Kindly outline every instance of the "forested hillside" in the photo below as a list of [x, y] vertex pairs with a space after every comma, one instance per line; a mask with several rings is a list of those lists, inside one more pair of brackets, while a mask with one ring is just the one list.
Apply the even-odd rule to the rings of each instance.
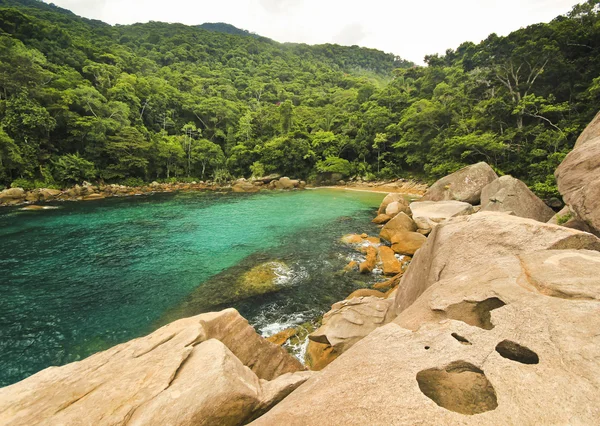
[[65, 10], [33, 0], [0, 0], [0, 185], [51, 186], [99, 179], [109, 182], [170, 179], [225, 179], [273, 172], [311, 179], [321, 172], [333, 172], [370, 179], [411, 175], [434, 178], [480, 160], [526, 181], [543, 197], [556, 193], [552, 172], [571, 148], [578, 133], [597, 111], [600, 94], [600, 23], [596, 0], [578, 6], [567, 16], [516, 31], [505, 38], [492, 35], [480, 44], [466, 43], [440, 57], [426, 57], [426, 67], [418, 67], [400, 58], [372, 49], [326, 45], [281, 44], [260, 36], [236, 35], [177, 24], [151, 23], [119, 26], [81, 18]]

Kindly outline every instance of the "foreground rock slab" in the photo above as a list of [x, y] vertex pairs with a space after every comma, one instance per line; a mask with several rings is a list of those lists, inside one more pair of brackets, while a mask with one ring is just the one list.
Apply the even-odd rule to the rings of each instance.
[[410, 267], [403, 277], [396, 296], [396, 312], [399, 314], [410, 305], [428, 288], [436, 282], [456, 275], [475, 266], [486, 266], [495, 258], [522, 252], [527, 252], [545, 249], [581, 249], [600, 250], [600, 239], [590, 234], [560, 226], [542, 223], [534, 220], [492, 212], [481, 212], [474, 215], [454, 218], [436, 227], [413, 259]]
[[600, 411], [600, 337], [597, 332], [600, 323], [600, 253], [582, 250], [550, 250], [500, 258], [433, 285], [408, 309], [393, 322], [375, 330], [322, 371], [319, 377], [311, 378], [270, 411], [252, 424], [257, 425], [340, 425], [415, 425], [419, 424], [484, 425], [596, 424]]
[[250, 325], [233, 308], [216, 313], [210, 313], [176, 321], [145, 337], [133, 340], [75, 363], [46, 369], [16, 384], [0, 389], [0, 425], [50, 424], [55, 425], [146, 425], [150, 424], [189, 425], [235, 425], [242, 424], [261, 414], [307, 379], [310, 373], [302, 371], [304, 367], [283, 349], [258, 336]]
[[456, 172], [442, 178], [433, 184], [424, 195], [422, 201], [440, 201], [453, 200], [465, 202], [475, 205], [479, 203], [482, 189], [498, 177], [491, 167], [486, 162], [482, 162], [465, 167]]

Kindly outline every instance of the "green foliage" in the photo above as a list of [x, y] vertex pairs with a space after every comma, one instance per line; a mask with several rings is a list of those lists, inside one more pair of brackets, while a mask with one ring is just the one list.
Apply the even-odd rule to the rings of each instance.
[[569, 221], [572, 217], [572, 213], [570, 212], [566, 213], [568, 214], [562, 215], [557, 215], [557, 221], [558, 225], [562, 225]]
[[328, 157], [324, 160], [319, 161], [316, 165], [316, 170], [321, 173], [338, 173], [345, 177], [352, 175], [352, 165], [348, 160], [336, 157]]
[[144, 186], [144, 182], [145, 183], [143, 179], [132, 177], [130, 177], [125, 179], [120, 182], [123, 185], [130, 187], [139, 187]]
[[21, 188], [25, 190], [25, 191], [29, 191], [35, 189], [36, 187], [35, 183], [34, 182], [27, 179], [19, 178], [13, 181], [10, 185], [11, 188]]
[[257, 161], [250, 166], [250, 168], [253, 177], [260, 177], [265, 176], [265, 168], [263, 164]]
[[191, 26], [155, 22], [115, 26], [84, 19], [51, 4], [27, 0], [0, 0], [0, 184], [7, 185], [19, 178], [35, 183], [71, 183], [100, 178], [106, 181], [208, 179], [227, 181], [232, 177], [274, 172], [295, 177], [315, 176], [319, 173], [339, 173], [371, 179], [416, 176], [429, 181], [475, 162], [486, 161], [499, 172], [521, 178], [543, 198], [558, 195], [552, 172], [572, 147], [578, 134], [595, 114], [600, 95], [600, 18], [596, 0], [575, 6], [571, 12], [546, 24], [532, 25], [502, 37], [493, 34], [479, 44], [467, 42], [441, 56], [426, 56], [427, 67], [418, 67], [394, 55], [355, 46], [283, 44], [222, 24]]
[[68, 184], [79, 184], [83, 181], [90, 181], [96, 178], [97, 173], [93, 163], [81, 157], [77, 154], [66, 154], [59, 157], [53, 162], [54, 177], [57, 181]]

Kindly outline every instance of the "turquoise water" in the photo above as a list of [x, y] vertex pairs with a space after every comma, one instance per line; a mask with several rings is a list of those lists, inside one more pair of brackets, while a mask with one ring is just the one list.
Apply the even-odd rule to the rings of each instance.
[[272, 260], [284, 260], [292, 271], [280, 292], [231, 303], [261, 332], [268, 334], [285, 326], [302, 322], [325, 312], [330, 305], [371, 280], [339, 272], [352, 256], [351, 249], [338, 242], [340, 235], [351, 232], [377, 232], [370, 219], [384, 195], [334, 190], [247, 194], [185, 193], [107, 199], [98, 201], [56, 204], [60, 209], [28, 212], [12, 208], [0, 209], [0, 377], [0, 386], [11, 384], [49, 366], [68, 363], [127, 340], [149, 333], [167, 320], [225, 307], [211, 304], [210, 300], [197, 300], [197, 289], [207, 282], [226, 291], [228, 283], [253, 266]]

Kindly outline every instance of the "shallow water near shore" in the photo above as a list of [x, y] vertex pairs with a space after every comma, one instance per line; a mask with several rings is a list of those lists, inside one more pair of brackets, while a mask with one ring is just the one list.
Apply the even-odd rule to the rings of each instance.
[[[11, 384], [51, 365], [59, 365], [78, 360], [114, 345], [148, 333], [168, 321], [210, 310], [235, 307], [262, 333], [267, 335], [314, 318], [328, 310], [331, 304], [344, 298], [355, 289], [369, 285], [375, 278], [341, 273], [353, 251], [338, 240], [345, 233], [378, 232], [369, 221], [385, 194], [321, 189], [306, 191], [241, 194], [196, 192], [107, 199], [98, 201], [58, 203], [59, 209], [36, 211], [21, 211], [16, 208], [0, 209], [0, 379], [0, 386]], [[253, 267], [269, 261], [282, 261], [289, 267], [278, 279], [279, 291], [223, 304], [221, 295], [239, 277]], [[204, 284], [213, 292], [198, 292]]]

